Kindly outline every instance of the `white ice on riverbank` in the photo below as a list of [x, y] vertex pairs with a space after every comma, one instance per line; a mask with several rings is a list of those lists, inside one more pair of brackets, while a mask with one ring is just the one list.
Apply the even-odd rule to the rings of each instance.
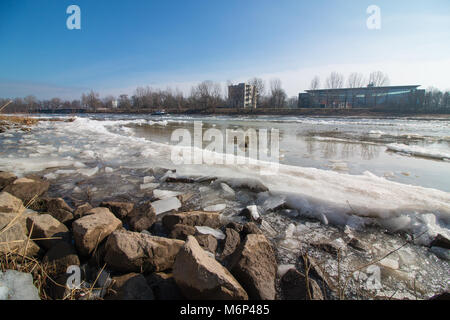
[[[53, 158], [44, 154], [41, 158], [7, 157], [0, 157], [0, 169], [26, 172], [55, 166], [72, 165], [77, 161], [84, 161], [87, 155], [98, 157], [97, 161], [112, 165], [151, 167], [156, 160], [161, 164], [177, 169], [177, 174], [184, 175], [215, 176], [235, 189], [239, 187], [245, 187], [255, 192], [268, 188], [272, 197], [283, 197], [288, 207], [297, 210], [301, 215], [313, 217], [334, 224], [362, 227], [368, 223], [375, 222], [391, 230], [402, 230], [414, 234], [427, 233], [422, 239], [429, 239], [437, 232], [449, 235], [450, 215], [450, 193], [437, 190], [393, 182], [367, 172], [361, 175], [353, 175], [325, 170], [284, 165], [280, 164], [277, 172], [271, 163], [258, 161], [254, 164], [180, 166], [176, 167], [170, 160], [172, 146], [125, 134], [120, 128], [131, 123], [146, 123], [138, 120], [124, 121], [99, 121], [86, 118], [77, 118], [72, 122], [44, 122], [39, 124], [39, 128], [33, 138], [43, 144], [48, 142], [50, 136], [54, 145], [69, 145], [74, 148], [62, 148], [63, 153]], [[223, 159], [224, 155], [210, 152], [204, 155], [210, 159]], [[272, 172], [274, 175], [260, 175], [261, 172]], [[203, 152], [197, 149], [193, 153]], [[25, 149], [25, 153], [33, 150]]]
[[403, 153], [415, 156], [429, 158], [440, 159], [438, 160], [450, 159], [450, 153], [443, 150], [439, 150], [428, 147], [422, 147], [414, 145], [394, 144], [387, 145], [387, 149], [396, 152]]
[[32, 276], [28, 273], [24, 273], [13, 270], [7, 270], [4, 272], [0, 271], [0, 300], [40, 300], [39, 294], [37, 289], [34, 285]]

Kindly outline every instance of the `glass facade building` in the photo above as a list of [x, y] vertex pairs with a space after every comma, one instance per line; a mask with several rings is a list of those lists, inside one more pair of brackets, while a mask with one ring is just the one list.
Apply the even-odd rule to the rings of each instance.
[[418, 90], [419, 84], [412, 86], [389, 86], [379, 87], [371, 86], [359, 88], [331, 89], [307, 90], [306, 93], [300, 93], [299, 98], [299, 108], [339, 108], [343, 109], [362, 108], [377, 108], [401, 106], [409, 105], [410, 106], [420, 104], [423, 100], [425, 94], [425, 90]]

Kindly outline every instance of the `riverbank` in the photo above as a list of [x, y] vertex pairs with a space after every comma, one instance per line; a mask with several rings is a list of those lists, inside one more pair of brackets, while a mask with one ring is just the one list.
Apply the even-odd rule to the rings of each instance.
[[[275, 294], [276, 299], [304, 297], [306, 288], [312, 287], [316, 298], [333, 299], [426, 299], [445, 290], [449, 279], [444, 236], [438, 237], [436, 217], [445, 219], [448, 195], [438, 191], [402, 185], [369, 175], [355, 176], [312, 169], [284, 166], [280, 168], [279, 179], [250, 176], [242, 166], [232, 174], [202, 165], [200, 174], [192, 175], [170, 167], [166, 159], [164, 166], [151, 164], [147, 157], [158, 159], [159, 148], [165, 156], [169, 147], [134, 137], [128, 129], [130, 124], [146, 124], [143, 119], [116, 122], [76, 118], [73, 122], [40, 122], [25, 133], [18, 128], [7, 130], [8, 138], [6, 164], [15, 173], [6, 175], [8, 186], [3, 190], [20, 199], [21, 205], [32, 209], [24, 211], [26, 218], [17, 238], [23, 241], [18, 253], [29, 248], [22, 245], [25, 239], [30, 248], [38, 248], [37, 256], [31, 258], [43, 266], [47, 260], [79, 263], [87, 287], [65, 297], [85, 299], [88, 293], [92, 299], [105, 299], [114, 293], [101, 285], [99, 290], [90, 290], [98, 275], [108, 283], [113, 279], [123, 284], [113, 289], [136, 298], [151, 298], [150, 290], [156, 299], [161, 291], [191, 296], [193, 292], [183, 293], [183, 274], [177, 273], [176, 262], [181, 253], [182, 265], [195, 261], [203, 261], [213, 278], [226, 274], [227, 285], [237, 297], [254, 296], [256, 287], [265, 288], [261, 294]], [[28, 218], [41, 226], [56, 226], [64, 239], [51, 239], [51, 234], [33, 234]], [[205, 266], [195, 264], [189, 277], [197, 279], [196, 285], [202, 287], [202, 277], [197, 275]], [[259, 255], [246, 257], [257, 270], [239, 263], [248, 250]], [[14, 213], [20, 202], [4, 195], [14, 205], [6, 206]], [[305, 276], [311, 264], [309, 277], [316, 282], [306, 287]], [[24, 258], [20, 256], [4, 266], [14, 266]], [[63, 268], [51, 277], [65, 279]], [[148, 248], [163, 252], [162, 256], [150, 255]], [[59, 243], [54, 250], [52, 240], [64, 240], [69, 246]], [[40, 298], [53, 298], [53, 292], [49, 289]], [[130, 292], [136, 283], [140, 290], [138, 296]], [[64, 251], [63, 258], [53, 258], [57, 251]], [[136, 165], [130, 159], [146, 157]], [[16, 215], [11, 214], [6, 220], [9, 225]], [[263, 281], [252, 275], [252, 270], [263, 277]], [[376, 286], [369, 280], [378, 275]], [[128, 247], [136, 248], [136, 252], [126, 251]], [[253, 248], [245, 251], [245, 244]], [[252, 279], [250, 283], [242, 278]]]

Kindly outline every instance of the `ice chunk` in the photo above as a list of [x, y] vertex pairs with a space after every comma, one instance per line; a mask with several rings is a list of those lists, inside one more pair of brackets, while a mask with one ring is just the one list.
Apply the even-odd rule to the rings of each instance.
[[445, 150], [436, 149], [431, 147], [422, 147], [413, 145], [395, 144], [391, 144], [387, 146], [387, 149], [396, 152], [413, 155], [414, 156], [424, 157], [443, 160], [443, 159], [450, 158], [450, 153]]
[[258, 209], [256, 205], [250, 205], [252, 206], [247, 206], [247, 210], [249, 210], [251, 216], [254, 221], [258, 221], [260, 219], [260, 215], [258, 211]]
[[236, 198], [235, 197], [235, 191], [229, 186], [225, 183], [220, 183], [220, 186], [224, 193], [225, 198], [232, 199]]
[[158, 186], [159, 188], [159, 183], [149, 183], [145, 184], [141, 184], [140, 187], [141, 190], [156, 189]]
[[399, 269], [399, 264], [398, 260], [397, 260], [393, 258], [385, 258], [379, 262], [379, 264], [387, 268], [389, 268], [395, 270]]
[[105, 167], [105, 173], [110, 173], [114, 172], [114, 169], [113, 169], [109, 167]]
[[24, 273], [13, 270], [6, 270], [6, 272], [0, 271], [0, 300], [40, 300], [38, 289], [34, 286], [33, 281], [32, 275], [28, 273]]
[[86, 176], [89, 177], [93, 176], [98, 173], [99, 169], [98, 167], [94, 167], [96, 168], [79, 169], [76, 171], [79, 172], [81, 174]]
[[219, 212], [224, 210], [225, 208], [226, 210], [226, 204], [216, 204], [218, 205], [213, 205], [205, 207], [204, 210], [204, 211], [209, 212]]
[[170, 198], [169, 198], [152, 202], [152, 206], [155, 210], [155, 212], [157, 215], [173, 210], [178, 210], [182, 205], [178, 198], [174, 197]]
[[143, 183], [146, 184], [153, 182], [155, 179], [155, 177], [153, 176], [145, 176], [143, 179]]
[[173, 191], [167, 190], [156, 189], [154, 190], [153, 191], [153, 196], [156, 198], [161, 200], [173, 197], [176, 197], [183, 194], [180, 192]]
[[286, 264], [284, 265], [279, 265], [278, 267], [277, 274], [280, 278], [284, 276], [288, 271], [292, 269], [296, 269], [294, 264]]
[[205, 226], [196, 226], [197, 231], [202, 234], [208, 234], [213, 236], [217, 239], [220, 240], [224, 240], [226, 236], [225, 235], [221, 230], [215, 229]]

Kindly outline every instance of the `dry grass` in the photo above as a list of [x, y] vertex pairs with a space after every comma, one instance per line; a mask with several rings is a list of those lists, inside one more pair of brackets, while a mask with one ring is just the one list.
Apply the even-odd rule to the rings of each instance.
[[0, 121], [5, 121], [11, 123], [22, 125], [25, 125], [29, 126], [30, 125], [34, 125], [39, 122], [39, 119], [29, 117], [21, 116], [1, 116], [0, 114]]

